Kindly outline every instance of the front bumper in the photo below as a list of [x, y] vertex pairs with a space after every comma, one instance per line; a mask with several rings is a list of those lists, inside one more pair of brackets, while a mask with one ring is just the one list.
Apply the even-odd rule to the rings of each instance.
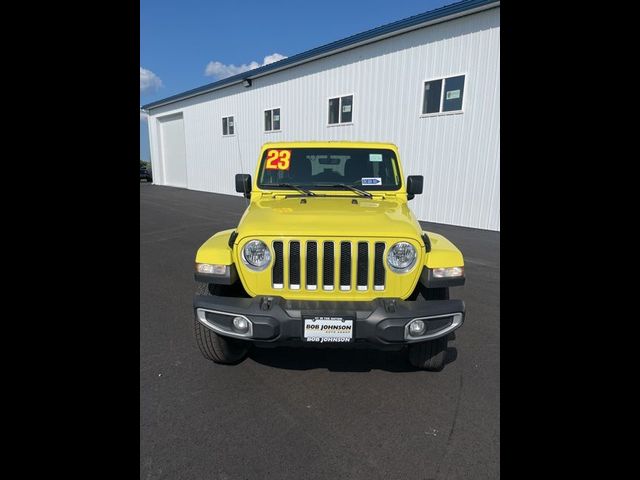
[[[353, 342], [338, 344], [344, 346], [356, 346], [360, 344], [371, 344], [379, 346], [396, 346], [439, 338], [448, 334], [461, 326], [464, 320], [465, 306], [463, 300], [429, 300], [404, 301], [397, 299], [379, 299], [363, 302], [313, 301], [287, 300], [281, 297], [271, 296], [259, 296], [252, 298], [242, 298], [215, 296], [196, 296], [194, 300], [194, 312], [198, 321], [218, 334], [245, 339], [264, 346], [310, 344], [303, 341], [303, 319], [315, 316], [326, 316], [349, 317], [354, 319]], [[410, 338], [406, 333], [407, 324], [416, 319], [422, 319], [426, 326], [424, 334], [416, 338]], [[251, 329], [245, 334], [239, 334], [232, 329], [232, 321], [235, 316], [245, 317], [251, 324]]]

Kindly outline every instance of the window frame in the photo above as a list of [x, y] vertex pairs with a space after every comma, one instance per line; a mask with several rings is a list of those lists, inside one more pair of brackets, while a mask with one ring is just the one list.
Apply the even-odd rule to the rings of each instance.
[[[421, 86], [422, 91], [421, 96], [421, 100], [419, 110], [419, 117], [421, 118], [428, 117], [463, 114], [465, 110], [467, 92], [466, 90], [468, 75], [466, 72], [449, 74], [445, 76], [439, 76], [426, 79], [422, 81]], [[460, 110], [448, 111], [442, 111], [444, 103], [444, 95], [446, 83], [446, 80], [457, 76], [464, 76], [464, 83], [465, 89], [463, 93], [462, 105]], [[438, 80], [442, 80], [440, 99], [439, 112], [425, 113], [422, 112], [424, 104], [425, 88], [425, 83], [436, 81]]]
[[[354, 125], [355, 123], [355, 117], [354, 113], [355, 107], [355, 93], [346, 93], [339, 95], [333, 95], [327, 98], [325, 104], [327, 108], [326, 113], [326, 123], [327, 127], [332, 127]], [[339, 101], [338, 119], [341, 120], [342, 106], [342, 98], [352, 96], [352, 112], [351, 110], [352, 117], [350, 122], [345, 122], [329, 123], [329, 101], [338, 97]]]
[[[282, 131], [282, 107], [278, 106], [274, 106], [276, 107], [264, 109], [263, 114], [262, 120], [263, 126], [263, 133], [268, 134], [274, 133], [278, 133]], [[268, 111], [272, 111], [272, 118], [271, 123], [273, 128], [273, 112], [276, 108], [280, 110], [280, 128], [277, 130], [274, 129], [270, 130], [265, 130], [264, 127], [264, 113]]]
[[[221, 118], [221, 122], [224, 122], [225, 117], [227, 120], [227, 126], [228, 128], [228, 120], [229, 118], [233, 118], [233, 123], [234, 133], [232, 134], [229, 133], [225, 134], [224, 133], [223, 123], [221, 126], [222, 126], [222, 137], [232, 137], [236, 135], [236, 128], [235, 115], [222, 115]], [[229, 131], [229, 128], [226, 130]]]

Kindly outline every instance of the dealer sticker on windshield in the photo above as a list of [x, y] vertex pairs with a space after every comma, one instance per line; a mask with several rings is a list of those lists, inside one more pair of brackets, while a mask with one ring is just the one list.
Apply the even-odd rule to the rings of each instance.
[[347, 319], [342, 317], [316, 316], [316, 317], [304, 319], [304, 328], [303, 337], [306, 342], [326, 343], [336, 343], [351, 342], [353, 338], [353, 319]]
[[291, 161], [291, 150], [283, 150], [271, 149], [267, 151], [267, 156], [265, 165], [265, 169], [270, 170], [289, 170]]
[[362, 185], [369, 185], [367, 186], [376, 185], [382, 185], [382, 182], [381, 177], [370, 177], [366, 178], [361, 178]]

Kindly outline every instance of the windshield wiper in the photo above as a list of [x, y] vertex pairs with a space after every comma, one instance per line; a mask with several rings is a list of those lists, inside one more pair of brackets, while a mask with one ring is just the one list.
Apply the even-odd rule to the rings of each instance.
[[348, 189], [364, 197], [368, 198], [372, 198], [372, 194], [368, 192], [361, 190], [349, 185], [345, 184], [335, 184], [330, 186], [334, 188], [339, 187]]
[[300, 187], [296, 185], [288, 183], [281, 183], [276, 185], [279, 187], [282, 187], [294, 189], [308, 196], [316, 196], [316, 194], [306, 189]]

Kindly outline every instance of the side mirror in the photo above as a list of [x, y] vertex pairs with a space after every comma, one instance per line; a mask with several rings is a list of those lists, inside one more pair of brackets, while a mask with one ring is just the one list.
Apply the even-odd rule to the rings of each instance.
[[407, 176], [407, 197], [409, 201], [414, 198], [416, 194], [423, 194], [423, 186], [424, 176], [420, 175]]
[[243, 193], [246, 198], [250, 198], [251, 186], [251, 175], [247, 174], [235, 174], [235, 184], [236, 192]]

